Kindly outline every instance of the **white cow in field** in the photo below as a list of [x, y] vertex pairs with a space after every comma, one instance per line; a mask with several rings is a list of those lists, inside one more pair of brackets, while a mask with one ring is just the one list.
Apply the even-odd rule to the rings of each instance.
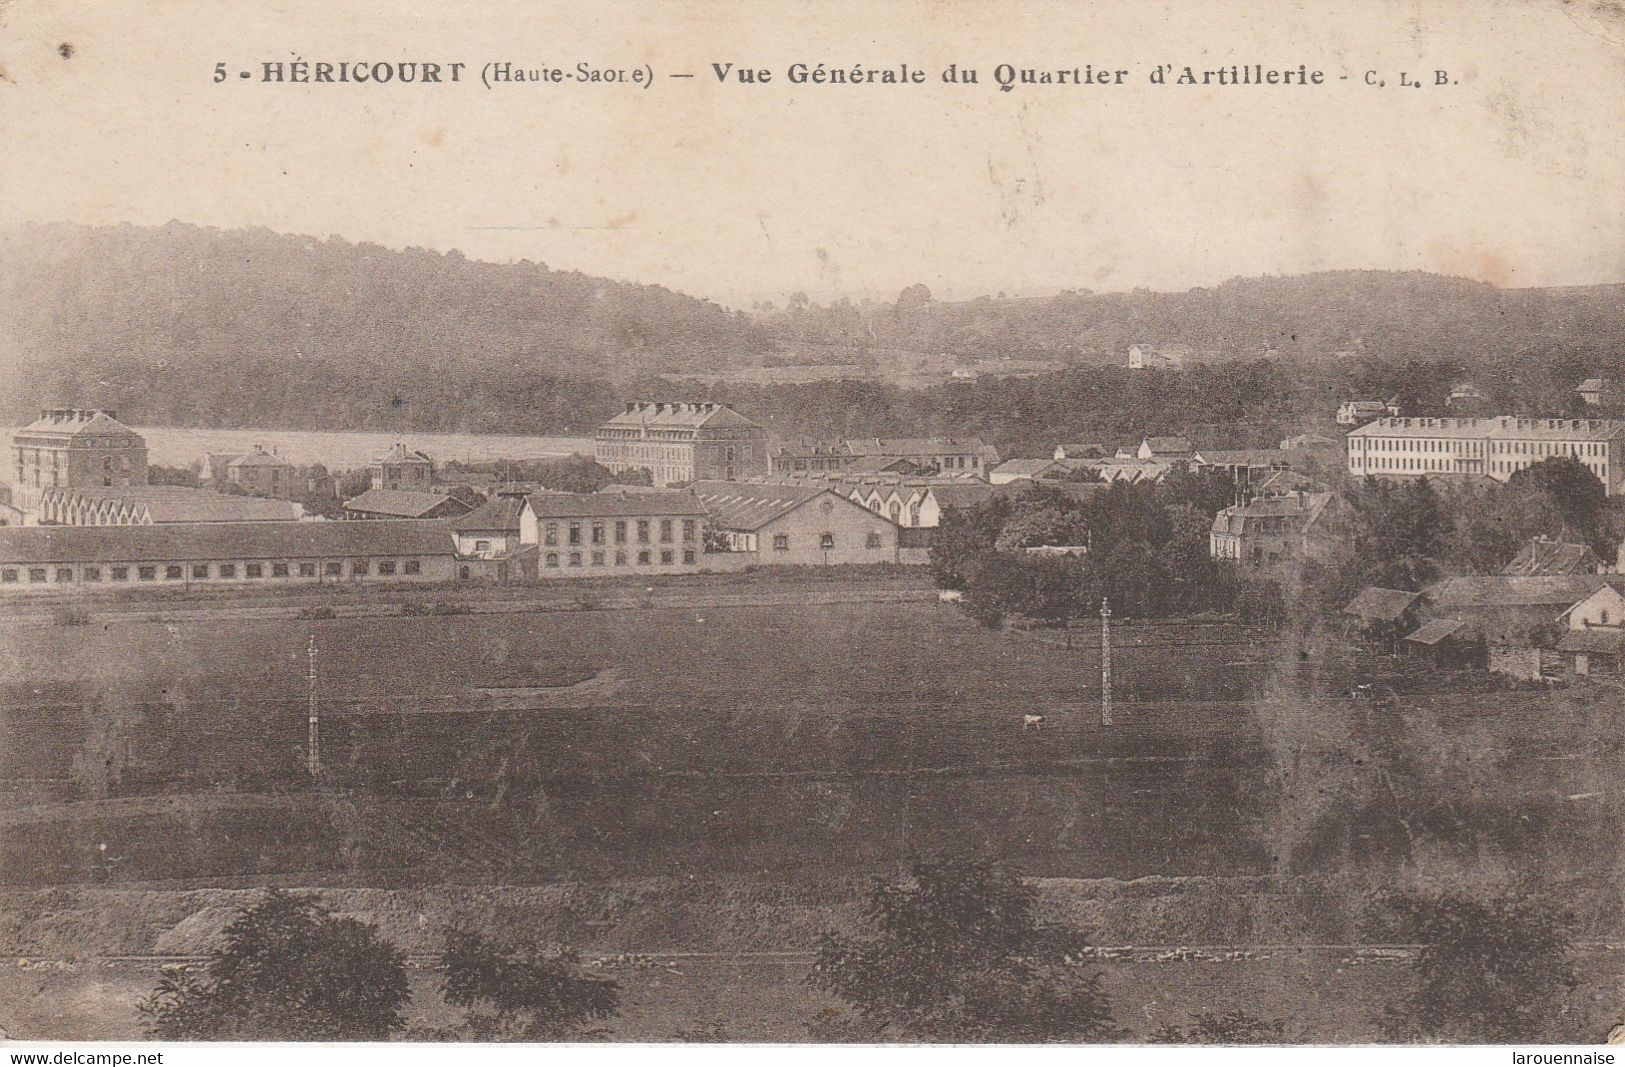
[[1024, 714], [1022, 727], [1024, 731], [1029, 730], [1041, 730], [1046, 717], [1042, 715]]

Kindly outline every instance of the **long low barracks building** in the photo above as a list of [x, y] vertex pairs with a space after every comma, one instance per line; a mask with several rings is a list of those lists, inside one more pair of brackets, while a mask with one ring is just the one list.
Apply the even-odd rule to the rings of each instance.
[[461, 575], [451, 531], [445, 522], [404, 520], [392, 522], [291, 522], [201, 523], [98, 527], [48, 526], [0, 527], [0, 593], [71, 593], [138, 587], [203, 588], [212, 586], [423, 583], [452, 581]]

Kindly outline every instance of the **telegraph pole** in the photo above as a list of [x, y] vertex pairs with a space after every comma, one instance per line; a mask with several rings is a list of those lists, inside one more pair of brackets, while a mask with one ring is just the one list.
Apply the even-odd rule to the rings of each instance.
[[313, 778], [319, 776], [320, 770], [319, 726], [316, 661], [317, 651], [315, 634], [309, 637], [308, 650], [308, 727], [307, 766], [308, 772]]
[[1101, 725], [1108, 726], [1113, 725], [1112, 708], [1112, 671], [1110, 625], [1111, 611], [1107, 598], [1103, 597], [1099, 614], [1101, 618]]

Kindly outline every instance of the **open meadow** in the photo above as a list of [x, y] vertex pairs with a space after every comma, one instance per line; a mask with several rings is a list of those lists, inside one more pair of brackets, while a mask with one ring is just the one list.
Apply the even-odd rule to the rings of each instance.
[[[615, 1033], [649, 1041], [705, 1029], [737, 995], [760, 1001], [759, 1023], [727, 1023], [732, 1038], [800, 1039], [827, 1003], [771, 952], [803, 957], [821, 929], [850, 924], [866, 880], [945, 849], [993, 854], [1046, 881], [1045, 905], [1102, 944], [1348, 944], [1383, 940], [1361, 917], [1368, 892], [1386, 882], [1535, 880], [1562, 892], [1591, 938], [1619, 937], [1617, 765], [1623, 740], [1612, 694], [1587, 691], [1407, 696], [1388, 714], [1346, 696], [1347, 651], [1328, 639], [1209, 623], [1124, 623], [1114, 627], [1115, 725], [1100, 726], [1098, 627], [1078, 628], [1071, 649], [1057, 632], [980, 629], [949, 604], [911, 602], [633, 606], [438, 617], [145, 619], [132, 612], [80, 627], [10, 623], [0, 644], [1, 762], [11, 794], [0, 819], [0, 955], [80, 962], [0, 971], [0, 1005], [15, 1034], [36, 1025], [42, 997], [94, 1006], [147, 988], [156, 964], [101, 959], [198, 953], [256, 886], [313, 888], [417, 953], [454, 917], [605, 953], [706, 953], [703, 961], [628, 974], [628, 1005]], [[1289, 1008], [1318, 1040], [1366, 1039], [1388, 965], [1255, 954], [1227, 961], [1108, 961], [1108, 979], [1139, 1015], [1121, 1021], [1142, 1035], [1226, 990], [1229, 1002]], [[306, 776], [307, 647], [316, 638], [323, 775]], [[119, 1036], [135, 1033], [135, 1015], [89, 1008], [59, 1016], [77, 1034], [102, 1016]], [[1602, 952], [1587, 981], [1612, 982], [1613, 957]]]

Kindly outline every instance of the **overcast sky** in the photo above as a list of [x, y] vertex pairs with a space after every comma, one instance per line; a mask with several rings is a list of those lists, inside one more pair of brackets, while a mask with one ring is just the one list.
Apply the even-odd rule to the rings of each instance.
[[[0, 218], [101, 223], [182, 221], [430, 247], [655, 283], [731, 302], [795, 291], [889, 298], [914, 281], [948, 297], [1207, 285], [1235, 276], [1345, 268], [1425, 269], [1520, 286], [1625, 280], [1625, 31], [1585, 14], [1586, 0], [1430, 0], [1287, 3], [885, 3], [420, 4], [412, 20], [397, 13], [410, 3], [104, 4], [12, 0], [0, 25]], [[262, 61], [416, 60], [469, 63], [468, 84], [452, 86], [263, 85]], [[1251, 62], [1326, 70], [1329, 87], [1149, 88], [1143, 78], [1156, 63], [1206, 67]], [[525, 65], [653, 67], [654, 87], [478, 86], [477, 69], [489, 59]], [[923, 66], [932, 80], [922, 87], [790, 86], [783, 71], [793, 62]], [[999, 62], [1034, 67], [1131, 68], [1129, 85], [995, 88], [988, 79]], [[717, 85], [711, 62], [774, 68], [773, 85]], [[943, 86], [936, 75], [948, 62], [980, 69], [980, 86]], [[1401, 70], [1432, 83], [1434, 68], [1448, 69], [1456, 86], [1399, 89]], [[1368, 68], [1390, 83], [1383, 90], [1362, 84]], [[231, 73], [222, 85], [210, 80], [217, 61]]]

